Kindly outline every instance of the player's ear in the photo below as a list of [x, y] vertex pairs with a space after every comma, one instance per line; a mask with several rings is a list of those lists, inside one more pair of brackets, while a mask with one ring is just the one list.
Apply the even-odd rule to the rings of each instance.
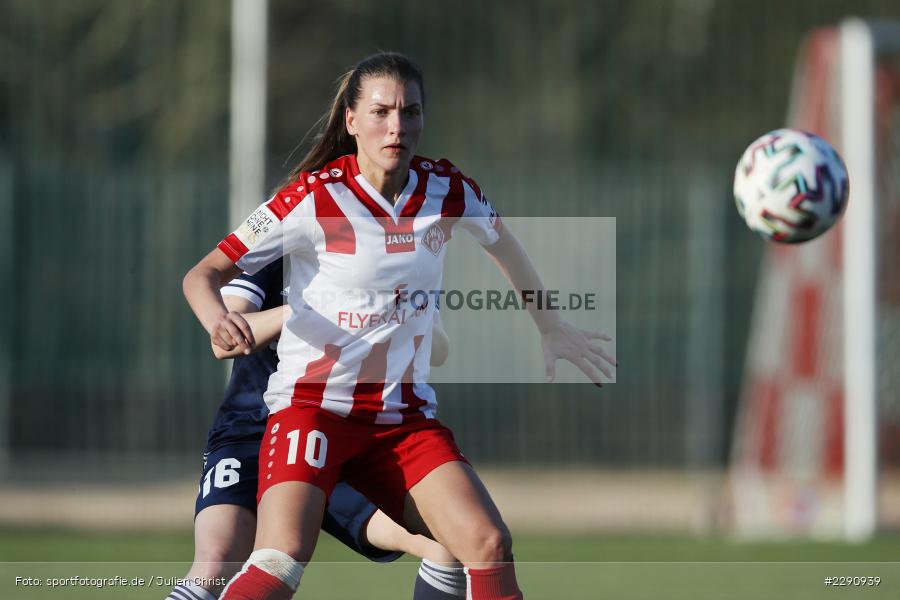
[[358, 131], [356, 127], [355, 118], [355, 114], [352, 109], [348, 107], [345, 110], [345, 124], [347, 131], [351, 136], [355, 136]]

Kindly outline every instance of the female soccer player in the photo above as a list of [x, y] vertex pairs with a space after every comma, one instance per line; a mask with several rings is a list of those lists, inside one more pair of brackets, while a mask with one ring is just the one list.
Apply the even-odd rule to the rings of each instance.
[[[262, 398], [268, 379], [275, 370], [278, 361], [274, 346], [288, 313], [283, 302], [283, 261], [279, 259], [252, 276], [245, 273], [222, 288], [223, 299], [229, 310], [242, 314], [249, 323], [254, 340], [254, 353], [248, 356], [236, 351], [227, 352], [216, 346], [211, 348], [218, 359], [235, 358], [231, 378], [209, 434], [195, 510], [195, 560], [184, 580], [170, 592], [166, 600], [215, 600], [228, 580], [233, 576], [252, 550], [256, 524], [257, 462], [268, 410]], [[419, 535], [413, 535], [392, 521], [363, 496], [345, 483], [339, 483], [329, 499], [322, 528], [362, 556], [377, 562], [389, 562], [406, 553], [423, 558], [415, 584], [413, 600], [429, 600], [464, 597], [466, 582], [462, 568], [453, 565], [454, 559], [438, 543]], [[449, 341], [439, 319], [439, 313], [435, 313], [431, 365], [440, 366], [448, 355]]]
[[[435, 303], [415, 299], [417, 292], [440, 289], [446, 244], [462, 225], [482, 244], [517, 290], [543, 292], [544, 288], [528, 257], [475, 184], [448, 161], [433, 161], [414, 155], [423, 126], [424, 88], [420, 71], [401, 55], [385, 53], [366, 58], [343, 77], [320, 139], [294, 171], [284, 188], [184, 276], [184, 291], [190, 305], [217, 347], [248, 351], [253, 342], [245, 319], [225, 307], [218, 289], [242, 271], [253, 273], [281, 256], [289, 256], [291, 276], [288, 302], [292, 312], [278, 343], [279, 364], [264, 396], [271, 411], [260, 455], [257, 532], [254, 552], [223, 593], [223, 599], [290, 599], [313, 552], [327, 499], [341, 475], [401, 526], [437, 540], [466, 566], [469, 596], [474, 600], [521, 599], [512, 560], [511, 536], [489, 494], [455, 444], [451, 433], [435, 419], [435, 393], [427, 384], [430, 325]], [[557, 358], [568, 359], [597, 384], [615, 362], [596, 341], [608, 336], [577, 329], [555, 313], [531, 306], [529, 311], [540, 332], [547, 377], [552, 379]]]

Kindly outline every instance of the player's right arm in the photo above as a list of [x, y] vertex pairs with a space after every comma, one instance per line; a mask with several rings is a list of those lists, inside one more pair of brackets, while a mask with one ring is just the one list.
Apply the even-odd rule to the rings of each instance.
[[209, 333], [212, 344], [226, 351], [237, 349], [242, 353], [249, 354], [254, 345], [252, 330], [242, 315], [227, 308], [220, 292], [222, 287], [241, 273], [241, 269], [220, 249], [216, 248], [206, 256], [186, 274], [183, 280], [183, 292], [190, 306], [205, 330]]
[[[193, 311], [210, 336], [211, 343], [227, 351], [237, 348], [244, 354], [250, 354], [254, 345], [251, 329], [239, 312], [229, 312], [218, 290], [243, 271], [252, 274], [286, 254], [314, 250], [314, 204], [302, 200], [311, 195], [303, 185], [297, 186], [293, 182], [277, 193], [267, 202], [259, 206], [236, 230], [221, 241], [216, 248], [189, 271], [183, 281], [184, 294]], [[292, 213], [299, 218], [286, 219]]]

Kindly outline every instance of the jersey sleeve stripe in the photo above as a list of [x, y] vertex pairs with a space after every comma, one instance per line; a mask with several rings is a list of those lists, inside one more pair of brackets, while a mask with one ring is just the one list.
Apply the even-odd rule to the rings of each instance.
[[223, 287], [221, 291], [222, 296], [233, 296], [243, 298], [251, 302], [260, 310], [264, 301], [264, 295], [257, 291], [244, 286], [238, 283], [232, 282]]
[[464, 177], [462, 181], [464, 204], [471, 208], [464, 209], [464, 214], [469, 214], [468, 221], [470, 226], [475, 224], [474, 229], [479, 231], [476, 237], [482, 245], [489, 246], [495, 243], [499, 238], [499, 234], [502, 228], [499, 215], [493, 207], [485, 198], [479, 187], [471, 180]]
[[267, 208], [277, 217], [279, 221], [283, 221], [296, 205], [299, 204], [300, 198], [295, 198], [286, 194], [281, 193], [276, 195], [273, 199], [266, 203]]
[[465, 201], [463, 185], [460, 177], [456, 176], [451, 176], [450, 178], [448, 191], [442, 202], [441, 214], [441, 218], [438, 224], [444, 234], [445, 239], [445, 243], [450, 241], [454, 226], [464, 213], [465, 209]]
[[255, 292], [263, 299], [265, 299], [266, 293], [264, 289], [255, 283], [245, 278], [245, 275], [234, 279], [226, 285], [234, 285], [248, 289]]
[[248, 252], [247, 246], [233, 233], [230, 233], [224, 240], [218, 244], [218, 248], [226, 254], [232, 262], [236, 262]]

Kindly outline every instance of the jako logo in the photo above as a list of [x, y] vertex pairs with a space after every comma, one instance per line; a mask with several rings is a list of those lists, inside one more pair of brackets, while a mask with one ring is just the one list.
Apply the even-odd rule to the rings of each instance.
[[411, 233], [404, 233], [402, 234], [385, 234], [385, 244], [388, 246], [400, 244], [412, 244], [414, 241], [414, 235]]
[[445, 241], [445, 236], [443, 230], [436, 224], [430, 227], [425, 233], [422, 239], [422, 243], [430, 252], [436, 256], [438, 255]]

